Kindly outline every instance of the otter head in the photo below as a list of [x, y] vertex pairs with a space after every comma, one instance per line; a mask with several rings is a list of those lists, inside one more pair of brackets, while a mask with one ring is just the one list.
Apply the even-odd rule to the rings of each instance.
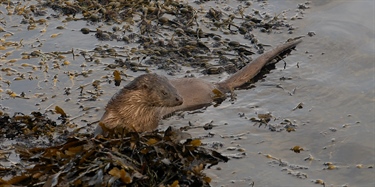
[[165, 76], [154, 74], [145, 74], [138, 77], [133, 81], [127, 85], [128, 89], [138, 90], [144, 93], [146, 96], [144, 99], [148, 106], [157, 107], [172, 107], [181, 105], [183, 103], [183, 99], [178, 93], [176, 89]]

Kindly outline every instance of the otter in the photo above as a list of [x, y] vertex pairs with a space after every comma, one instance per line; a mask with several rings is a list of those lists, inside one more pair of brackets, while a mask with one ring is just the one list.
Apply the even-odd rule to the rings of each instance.
[[148, 131], [157, 127], [160, 119], [160, 108], [167, 107], [172, 107], [181, 105], [183, 102], [183, 98], [178, 93], [176, 89], [169, 81], [166, 77], [155, 74], [145, 74], [136, 78], [123, 88], [111, 98], [106, 107], [106, 111], [99, 123], [105, 124], [105, 126], [98, 126], [95, 134], [103, 133], [101, 129], [107, 129], [107, 130], [119, 128], [126, 128], [127, 131], [135, 131], [139, 132]]
[[102, 134], [106, 134], [116, 129], [120, 130], [142, 132], [155, 130], [158, 126], [162, 118], [177, 111], [188, 110], [192, 110], [211, 105], [216, 99], [225, 99], [226, 93], [230, 92], [244, 84], [258, 74], [264, 66], [265, 66], [280, 54], [294, 47], [302, 41], [300, 38], [280, 45], [260, 56], [240, 70], [225, 80], [217, 83], [213, 83], [197, 78], [180, 78], [169, 80], [165, 76], [154, 74], [145, 74], [136, 78], [123, 88], [111, 98], [106, 107], [105, 112], [100, 121], [95, 131], [95, 135]]

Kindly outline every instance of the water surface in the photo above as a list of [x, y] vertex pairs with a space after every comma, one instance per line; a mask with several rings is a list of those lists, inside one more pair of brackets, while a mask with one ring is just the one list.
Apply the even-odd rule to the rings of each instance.
[[[236, 90], [237, 100], [232, 102], [227, 100], [217, 107], [209, 107], [201, 113], [184, 112], [183, 117], [175, 116], [164, 121], [164, 128], [170, 125], [180, 127], [191, 123], [198, 126], [212, 121], [215, 126], [212, 130], [205, 131], [200, 128], [188, 131], [195, 137], [204, 137], [204, 143], [220, 142], [224, 146], [218, 150], [227, 154], [244, 153], [239, 151], [228, 151], [227, 147], [242, 147], [246, 156], [240, 159], [232, 159], [227, 163], [222, 163], [206, 171], [213, 179], [212, 186], [249, 186], [253, 183], [257, 186], [320, 186], [314, 182], [318, 179], [323, 180], [327, 186], [374, 186], [375, 143], [375, 100], [374, 96], [375, 86], [375, 27], [373, 21], [375, 17], [375, 4], [372, 0], [354, 1], [327, 1], [320, 0], [311, 2], [302, 19], [292, 22], [297, 28], [293, 34], [257, 34], [263, 42], [275, 45], [291, 37], [304, 36], [304, 40], [291, 55], [285, 59], [286, 65], [285, 70], [283, 62], [278, 63], [276, 68], [262, 80], [255, 83], [255, 88], [247, 90]], [[40, 62], [39, 57], [30, 59], [20, 59], [13, 65], [8, 63], [1, 67], [11, 67], [32, 76], [34, 80], [14, 81], [8, 86], [4, 81], [14, 79], [18, 75], [7, 76], [2, 71], [1, 98], [1, 106], [3, 110], [10, 113], [14, 112], [47, 111], [57, 105], [65, 109], [73, 116], [83, 116], [72, 122], [82, 127], [88, 122], [99, 120], [106, 103], [118, 88], [104, 81], [101, 85], [104, 91], [102, 96], [93, 101], [79, 96], [78, 91], [73, 91], [71, 95], [67, 94], [66, 89], [78, 90], [80, 85], [88, 85], [84, 91], [93, 91], [91, 84], [94, 80], [105, 80], [105, 76], [111, 77], [112, 71], [104, 71], [105, 67], [114, 60], [103, 58], [100, 65], [77, 58], [68, 66], [62, 66], [58, 69], [49, 68], [47, 74], [41, 69], [34, 71], [29, 67], [20, 67], [19, 64], [26, 63], [37, 66]], [[51, 35], [60, 31], [50, 29], [41, 34], [39, 30], [21, 32], [19, 28], [7, 27], [8, 31], [19, 33], [8, 39], [16, 41], [24, 40], [26, 51], [37, 50], [31, 46], [39, 44], [38, 40], [44, 40], [43, 51], [68, 51], [73, 48], [90, 50], [99, 45], [119, 46], [120, 51], [124, 43], [112, 41], [98, 42], [92, 34], [83, 35], [78, 31], [83, 27], [90, 26], [83, 22], [66, 22], [61, 36], [51, 39]], [[289, 132], [274, 132], [269, 130], [269, 126], [258, 126], [248, 119], [270, 112], [274, 118], [269, 125], [278, 125], [286, 119], [296, 125], [296, 131]], [[297, 4], [306, 1], [280, 1], [272, 0], [264, 7], [267, 11], [276, 14], [288, 9], [287, 15], [293, 15]], [[214, 82], [226, 78], [227, 74], [204, 76], [196, 70], [195, 75]], [[4, 92], [8, 89], [18, 93], [24, 92], [29, 99], [11, 98]], [[204, 6], [231, 6], [236, 7], [238, 2], [214, 1]], [[94, 70], [87, 79], [81, 75], [71, 78], [70, 73]], [[14, 49], [11, 54], [15, 58], [20, 58], [22, 51]], [[305, 150], [297, 153], [290, 150], [293, 146], [300, 146]], [[130, 78], [145, 73], [126, 71]], [[242, 41], [241, 35], [225, 37], [238, 41]], [[152, 66], [151, 71], [166, 74], [166, 72]], [[51, 22], [48, 28], [55, 28], [61, 23]], [[303, 103], [303, 108], [293, 110], [299, 103]], [[317, 35], [310, 37], [306, 36], [311, 30]], [[326, 163], [332, 163], [335, 169], [329, 169]], [[54, 82], [54, 75], [58, 75], [58, 81]], [[50, 62], [46, 62], [50, 68], [54, 65]], [[185, 74], [181, 72], [176, 77], [181, 77]], [[94, 109], [82, 111], [85, 107]], [[207, 139], [209, 133], [215, 135]]]

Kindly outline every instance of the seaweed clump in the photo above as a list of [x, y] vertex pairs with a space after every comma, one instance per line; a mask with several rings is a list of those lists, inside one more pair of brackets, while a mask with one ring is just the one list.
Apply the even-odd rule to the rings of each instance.
[[24, 168], [6, 180], [0, 178], [0, 185], [45, 186], [156, 186], [209, 186], [211, 179], [204, 174], [203, 170], [217, 164], [222, 161], [227, 162], [228, 158], [215, 151], [201, 147], [201, 141], [198, 139], [192, 139], [182, 140], [183, 134], [180, 130], [169, 128], [164, 132], [134, 133], [129, 133], [122, 137], [114, 138], [106, 138], [101, 136], [94, 138], [89, 135], [80, 134], [68, 138], [65, 144], [48, 147], [38, 147], [27, 149], [17, 144], [16, 151], [20, 156], [22, 164]]
[[46, 117], [46, 115], [39, 112], [32, 112], [31, 115], [26, 115], [22, 113], [16, 113], [12, 116], [5, 114], [0, 115], [0, 134], [2, 134], [4, 138], [12, 140], [16, 139], [18, 140], [22, 139], [26, 139], [30, 140], [31, 136], [35, 139], [46, 137], [49, 141], [54, 141], [54, 132], [64, 133], [59, 131], [64, 131], [64, 127], [60, 126], [54, 121]]

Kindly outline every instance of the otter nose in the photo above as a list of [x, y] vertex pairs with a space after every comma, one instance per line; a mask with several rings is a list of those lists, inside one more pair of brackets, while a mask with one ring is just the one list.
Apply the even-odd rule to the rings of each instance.
[[175, 99], [178, 104], [179, 105], [183, 104], [183, 98], [179, 96], [175, 98]]

